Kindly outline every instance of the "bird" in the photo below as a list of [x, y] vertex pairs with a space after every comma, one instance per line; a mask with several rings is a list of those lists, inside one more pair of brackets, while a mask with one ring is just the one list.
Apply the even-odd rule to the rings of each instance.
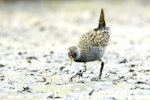
[[[94, 29], [89, 31], [82, 35], [78, 42], [76, 46], [72, 46], [67, 49], [69, 49], [68, 51], [68, 55], [71, 61], [70, 65], [72, 65], [73, 60], [74, 61], [76, 62], [80, 62], [84, 63], [84, 71], [85, 73], [87, 69], [86, 67], [86, 63], [88, 62], [97, 61], [95, 60], [100, 61], [101, 61], [101, 65], [99, 73], [98, 79], [101, 79], [102, 73], [104, 66], [104, 61], [103, 63], [102, 58], [106, 50], [107, 45], [109, 44], [110, 36], [110, 30], [108, 26], [107, 28], [105, 21], [104, 12], [103, 7], [100, 12], [100, 19], [99, 17], [98, 27]], [[83, 74], [83, 72], [81, 72], [81, 69], [78, 73], [71, 77], [69, 81], [72, 81], [73, 79], [74, 78], [78, 76], [78, 74], [81, 78]]]

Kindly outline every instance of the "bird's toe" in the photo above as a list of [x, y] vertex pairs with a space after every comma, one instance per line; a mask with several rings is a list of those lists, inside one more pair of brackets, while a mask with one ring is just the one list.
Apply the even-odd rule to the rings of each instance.
[[75, 79], [78, 75], [79, 79], [81, 77], [82, 78], [83, 77], [83, 73], [84, 71], [83, 70], [79, 70], [78, 72], [69, 79], [69, 82], [72, 82], [74, 77]]
[[80, 71], [76, 74], [80, 77], [78, 78], [83, 77], [83, 72], [85, 71], [81, 70], [78, 70]]
[[95, 77], [91, 78], [91, 81], [100, 81], [102, 79], [99, 77]]

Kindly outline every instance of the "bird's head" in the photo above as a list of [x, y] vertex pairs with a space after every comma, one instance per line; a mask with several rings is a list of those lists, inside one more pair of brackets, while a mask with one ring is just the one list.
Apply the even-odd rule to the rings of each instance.
[[80, 56], [80, 52], [78, 47], [74, 46], [73, 46], [69, 48], [68, 55], [71, 61], [70, 65], [72, 65], [73, 60], [77, 60]]

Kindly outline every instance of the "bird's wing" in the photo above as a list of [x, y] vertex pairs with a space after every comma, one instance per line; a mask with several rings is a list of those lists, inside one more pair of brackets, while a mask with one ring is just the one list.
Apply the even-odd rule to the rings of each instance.
[[82, 35], [80, 39], [79, 38], [78, 47], [81, 48], [83, 50], [89, 50], [91, 46], [91, 42], [94, 38], [94, 34], [93, 33], [92, 35], [93, 31], [90, 31]]
[[108, 32], [107, 34], [107, 31], [97, 30], [98, 31], [93, 30], [92, 31], [85, 33], [87, 34], [82, 35], [82, 36], [79, 41], [78, 43], [78, 47], [84, 50], [90, 50], [92, 46], [93, 47], [100, 46], [104, 47], [107, 46], [109, 39], [110, 36]]
[[93, 46], [99, 46], [106, 47], [108, 44], [110, 36], [109, 31], [103, 30], [99, 30], [95, 32], [95, 36], [93, 44]]

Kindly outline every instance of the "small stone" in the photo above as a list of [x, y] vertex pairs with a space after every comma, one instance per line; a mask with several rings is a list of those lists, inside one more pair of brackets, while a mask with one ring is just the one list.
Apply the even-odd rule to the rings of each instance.
[[47, 85], [52, 84], [50, 82], [46, 82], [45, 85]]
[[54, 51], [50, 51], [50, 54], [54, 54]]
[[61, 97], [60, 96], [56, 96], [53, 94], [50, 95], [46, 98], [53, 99], [60, 99]]
[[134, 72], [132, 76], [137, 76], [136, 72], [135, 74]]
[[52, 99], [53, 97], [53, 95], [48, 95], [50, 96], [46, 97]]
[[127, 63], [127, 61], [128, 60], [124, 59], [123, 60], [118, 63]]
[[22, 55], [22, 52], [18, 52], [19, 55]]
[[133, 64], [131, 64], [130, 67], [135, 67], [135, 65]]
[[27, 60], [28, 63], [32, 63], [31, 60]]
[[36, 57], [32, 56], [25, 58], [31, 60], [33, 60], [31, 59], [38, 60]]
[[5, 65], [1, 64], [0, 63], [0, 68], [3, 67], [5, 67]]
[[63, 65], [61, 68], [60, 66], [60, 71], [62, 71], [65, 67]]
[[130, 69], [129, 72], [134, 72], [134, 69]]
[[121, 76], [121, 77], [118, 78], [120, 79], [125, 79], [125, 76]]
[[137, 81], [137, 84], [145, 84], [145, 82], [139, 81]]

